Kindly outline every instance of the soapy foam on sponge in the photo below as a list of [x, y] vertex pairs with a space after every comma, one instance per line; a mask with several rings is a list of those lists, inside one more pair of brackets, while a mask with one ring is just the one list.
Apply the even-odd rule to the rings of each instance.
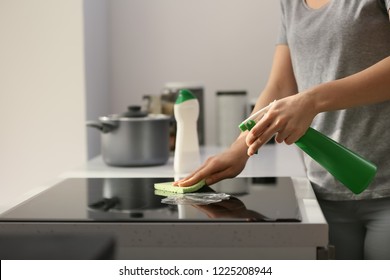
[[189, 193], [194, 192], [202, 188], [205, 184], [205, 180], [202, 180], [197, 183], [193, 185], [186, 187], [174, 186], [172, 182], [155, 183], [154, 186], [155, 189], [158, 190], [165, 192], [176, 193]]

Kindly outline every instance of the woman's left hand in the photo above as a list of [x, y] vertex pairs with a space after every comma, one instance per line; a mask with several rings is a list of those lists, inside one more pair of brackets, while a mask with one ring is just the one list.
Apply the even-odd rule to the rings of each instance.
[[248, 147], [248, 151], [247, 152], [249, 156], [253, 155], [257, 150], [275, 135], [276, 142], [280, 143], [284, 142], [289, 145], [297, 141], [307, 130], [317, 113], [315, 109], [314, 103], [310, 100], [309, 96], [304, 93], [300, 93], [275, 101], [270, 104], [269, 108], [248, 134], [246, 138], [246, 143]]

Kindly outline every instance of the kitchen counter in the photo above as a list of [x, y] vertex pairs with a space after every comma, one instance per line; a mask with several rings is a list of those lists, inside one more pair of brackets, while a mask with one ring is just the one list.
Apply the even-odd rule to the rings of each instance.
[[[313, 259], [326, 257], [328, 238], [328, 227], [305, 173], [300, 154], [296, 146], [279, 145], [267, 145], [260, 150], [258, 154], [249, 159], [248, 164], [239, 177], [291, 177], [293, 182], [296, 197], [302, 220], [298, 223], [247, 223], [225, 222], [188, 222], [184, 223], [166, 222], [139, 223], [135, 222], [88, 222], [66, 223], [44, 222], [5, 222], [0, 219], [0, 233], [5, 234], [20, 233], [35, 234], [50, 233], [81, 233], [90, 234], [97, 233], [114, 235], [118, 245], [117, 259]], [[59, 181], [69, 178], [98, 178], [159, 177], [173, 177], [173, 163], [172, 156], [166, 165], [153, 167], [126, 168], [110, 167], [103, 163], [102, 158], [98, 156], [82, 166], [63, 173]], [[202, 147], [201, 152], [202, 160], [221, 151], [219, 147]], [[37, 193], [42, 191], [47, 187], [42, 187]]]
[[[259, 177], [280, 177], [284, 176], [299, 177], [305, 177], [304, 166], [301, 159], [300, 153], [295, 146], [289, 146], [282, 144], [277, 145], [269, 144], [260, 149], [259, 153], [250, 158], [244, 170], [239, 176], [246, 177], [256, 176]], [[140, 167], [135, 168], [117, 167], [113, 167], [106, 165], [103, 161], [101, 156], [94, 158], [84, 165], [69, 171], [63, 173], [61, 177], [148, 177], [157, 176], [164, 177], [173, 177], [173, 155], [165, 165], [144, 168]], [[201, 147], [201, 161], [205, 161], [208, 157], [216, 154], [224, 150], [219, 147], [211, 146], [213, 147]]]

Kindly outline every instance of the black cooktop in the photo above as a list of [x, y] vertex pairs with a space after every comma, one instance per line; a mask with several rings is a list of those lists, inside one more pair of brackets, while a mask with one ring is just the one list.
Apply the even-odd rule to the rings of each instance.
[[19, 205], [0, 215], [0, 221], [5, 222], [21, 221], [26, 222], [160, 222], [211, 222], [215, 221], [238, 222], [301, 222], [301, 217], [292, 181], [290, 177], [248, 178], [226, 179], [214, 185], [203, 187], [199, 192], [222, 193], [229, 194], [230, 198], [222, 201], [205, 205], [183, 204], [175, 205], [163, 203], [164, 196], [155, 192], [154, 183], [173, 181], [173, 178], [68, 178]]

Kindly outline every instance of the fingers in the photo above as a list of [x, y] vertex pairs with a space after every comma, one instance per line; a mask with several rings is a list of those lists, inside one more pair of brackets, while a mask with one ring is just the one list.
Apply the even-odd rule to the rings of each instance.
[[312, 104], [305, 94], [295, 94], [281, 99], [270, 104], [264, 112], [260, 119], [256, 120], [257, 123], [246, 136], [247, 154], [251, 156], [274, 135], [277, 143], [281, 143], [284, 142], [289, 145], [295, 143], [304, 134], [318, 112], [316, 112]]
[[174, 185], [176, 185], [180, 187], [187, 187], [195, 184], [199, 182], [203, 179], [200, 175], [199, 177], [199, 173], [197, 173], [192, 176], [189, 176], [174, 183]]
[[284, 142], [288, 145], [290, 145], [294, 143], [300, 139], [304, 134], [306, 131], [306, 129], [298, 129], [294, 131], [296, 132], [291, 133], [289, 136], [284, 139]]
[[294, 106], [286, 104], [285, 100], [281, 100], [272, 103], [270, 108], [246, 136], [246, 143], [248, 147], [247, 154], [251, 156], [275, 135], [275, 140], [278, 144], [284, 142], [289, 145], [296, 142], [301, 137], [305, 131], [303, 123], [299, 118], [293, 116], [294, 110]]
[[290, 131], [284, 127], [284, 128], [281, 129], [276, 133], [275, 140], [277, 143], [282, 143], [286, 141], [286, 139], [290, 137]]
[[285, 138], [289, 136], [289, 133], [285, 129], [285, 122], [283, 118], [277, 116], [277, 114], [272, 111], [266, 114], [252, 129], [248, 134], [246, 138], [246, 143], [248, 147], [248, 151], [247, 152], [249, 156], [252, 156], [260, 147], [266, 143], [277, 133], [276, 141], [279, 143], [283, 142]]
[[173, 185], [184, 187], [190, 186], [195, 184], [203, 179], [201, 171], [203, 167], [202, 165], [201, 167], [196, 170], [192, 173], [186, 177], [179, 180], [173, 183]]
[[221, 170], [223, 170], [223, 166], [219, 163], [217, 161], [214, 157], [210, 157], [205, 163], [192, 173], [186, 177], [174, 183], [174, 185], [180, 186], [181, 187], [185, 187], [190, 186], [204, 179], [206, 180], [206, 184], [211, 185], [214, 181], [213, 177], [215, 173], [217, 173]]
[[211, 185], [216, 183], [226, 178], [230, 178], [235, 176], [242, 170], [245, 165], [243, 161], [243, 157], [240, 159], [236, 157], [232, 157], [228, 152], [227, 154], [223, 154], [209, 158], [204, 164], [190, 175], [174, 183], [174, 185], [184, 187], [192, 185], [204, 179], [207, 185]]

